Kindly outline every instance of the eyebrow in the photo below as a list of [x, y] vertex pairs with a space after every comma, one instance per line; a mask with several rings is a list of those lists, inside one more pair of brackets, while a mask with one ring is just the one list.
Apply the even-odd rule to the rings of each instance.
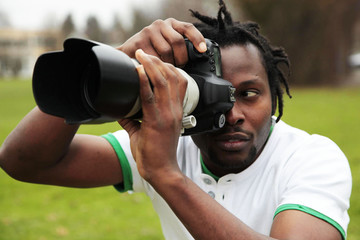
[[259, 84], [263, 84], [263, 82], [261, 80], [257, 79], [249, 79], [251, 80], [247, 80], [239, 83], [238, 86], [242, 86], [245, 87], [250, 85]]

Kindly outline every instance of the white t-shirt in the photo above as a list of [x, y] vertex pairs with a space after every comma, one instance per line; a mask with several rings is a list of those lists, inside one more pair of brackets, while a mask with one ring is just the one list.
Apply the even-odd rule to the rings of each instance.
[[[279, 212], [290, 209], [303, 211], [322, 219], [336, 227], [345, 239], [347, 227], [349, 222], [348, 209], [352, 183], [350, 168], [345, 156], [335, 143], [327, 138], [317, 135], [312, 135], [288, 125], [281, 121], [274, 126], [273, 131], [260, 155], [253, 164], [243, 171], [237, 174], [229, 174], [222, 177], [217, 181], [209, 175], [204, 173], [201, 164], [200, 151], [189, 136], [180, 138], [177, 153], [178, 162], [182, 172], [229, 211], [254, 230], [269, 236], [273, 219]], [[114, 186], [120, 191], [145, 192], [150, 198], [156, 211], [159, 216], [165, 238], [173, 240], [178, 239], [193, 239], [186, 229], [171, 210], [166, 203], [146, 181], [141, 178], [137, 170], [136, 164], [131, 154], [129, 139], [127, 134], [124, 130], [103, 136], [111, 143], [118, 155], [123, 169], [124, 183], [120, 186]]]

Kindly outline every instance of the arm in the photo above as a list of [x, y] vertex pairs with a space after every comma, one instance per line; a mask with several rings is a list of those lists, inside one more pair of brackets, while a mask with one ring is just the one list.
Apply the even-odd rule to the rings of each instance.
[[[140, 91], [144, 116], [141, 124], [130, 120], [120, 120], [119, 122], [130, 135], [132, 152], [137, 162], [139, 172], [144, 179], [151, 184], [154, 188], [165, 200], [195, 239], [248, 239], [284, 239], [341, 239], [339, 232], [331, 225], [310, 215], [292, 210], [285, 211], [278, 214], [275, 219], [270, 237], [257, 233], [220, 205], [181, 172], [176, 162], [176, 150], [178, 138], [180, 131], [182, 112], [182, 102], [186, 85], [181, 77], [172, 66], [161, 62], [158, 58], [147, 55], [141, 51], [136, 51], [136, 58], [144, 65], [138, 68], [141, 87]], [[150, 87], [149, 80], [154, 87]], [[161, 146], [161, 149], [156, 146]]]
[[[35, 108], [19, 124], [6, 139], [0, 149], [0, 166], [10, 175], [18, 180], [30, 182], [75, 187], [90, 187], [117, 184], [122, 182], [122, 173], [120, 164], [114, 151], [108, 142], [101, 137], [85, 135], [75, 135], [78, 127], [64, 124], [64, 119], [59, 118], [48, 115]], [[141, 48], [148, 52], [164, 58], [169, 62], [183, 64], [188, 60], [183, 35], [188, 37], [200, 51], [206, 51], [200, 47], [205, 44], [202, 36], [192, 24], [177, 21], [172, 18], [165, 21], [158, 20], [150, 26], [145, 28], [121, 46], [119, 48], [133, 58], [136, 49]], [[152, 46], [156, 46], [156, 52]]]
[[[341, 239], [340, 235], [334, 227], [327, 223], [310, 215], [300, 212], [290, 210], [279, 213], [275, 218], [270, 236], [265, 236], [254, 231], [215, 201], [182, 173], [177, 165], [176, 156], [176, 149], [181, 126], [182, 110], [182, 101], [186, 85], [180, 75], [169, 65], [164, 63], [156, 57], [150, 56], [141, 51], [137, 51], [135, 55], [142, 65], [138, 69], [140, 80], [140, 93], [143, 109], [143, 120], [141, 124], [131, 120], [120, 120], [119, 122], [129, 134], [131, 141], [131, 150], [136, 161], [140, 175], [151, 184], [154, 188], [165, 200], [195, 239], [274, 239], [270, 237], [281, 239]], [[156, 49], [147, 51], [157, 53]], [[151, 36], [143, 35], [152, 40]], [[125, 44], [132, 44], [130, 40]], [[149, 83], [151, 81], [152, 89]], [[145, 39], [145, 43], [149, 42]]]
[[[149, 56], [139, 51], [136, 58], [145, 66], [138, 68], [141, 84], [141, 95], [144, 117], [141, 125], [137, 122], [130, 120], [119, 120], [120, 124], [128, 131], [131, 138], [131, 148], [140, 173], [163, 197], [194, 237], [198, 239], [270, 239], [268, 237], [258, 234], [243, 223], [206, 194], [190, 180], [182, 174], [177, 165], [176, 158], [176, 148], [181, 127], [182, 109], [182, 102], [186, 85], [184, 80], [171, 65], [164, 63], [157, 58]], [[122, 181], [121, 169], [116, 156], [108, 142], [100, 137], [81, 135], [75, 135], [78, 127], [65, 125], [62, 119], [47, 115], [36, 108], [28, 114], [8, 137], [0, 149], [0, 166], [11, 175], [19, 180], [40, 183], [78, 187], [90, 187], [116, 184]], [[191, 24], [185, 24], [172, 19], [165, 22], [159, 21], [142, 31], [120, 47], [130, 56], [135, 56], [135, 49], [139, 47], [150, 53], [163, 57], [162, 51], [153, 49], [155, 37], [151, 34], [166, 36], [163, 40], [171, 47], [164, 52], [171, 55], [168, 61], [182, 66], [186, 59], [177, 55], [186, 54], [171, 48], [172, 43], [180, 43], [184, 40], [182, 34], [186, 35], [197, 47], [196, 41], [201, 42], [203, 38]], [[284, 211], [275, 218], [271, 235], [280, 239], [332, 239], [323, 235], [324, 231], [337, 238], [331, 226], [324, 222], [310, 220], [319, 220], [307, 215], [290, 214], [294, 211]], [[165, 151], [154, 151], [160, 144]], [[148, 75], [154, 87], [154, 91], [150, 88]]]
[[91, 187], [116, 184], [122, 182], [121, 168], [116, 156], [109, 143], [104, 138], [85, 135], [75, 135], [79, 126], [74, 126], [66, 125], [63, 119], [48, 115], [35, 108], [23, 119], [7, 138], [4, 142], [0, 150], [0, 166], [11, 176], [19, 180], [30, 182], [75, 187]]

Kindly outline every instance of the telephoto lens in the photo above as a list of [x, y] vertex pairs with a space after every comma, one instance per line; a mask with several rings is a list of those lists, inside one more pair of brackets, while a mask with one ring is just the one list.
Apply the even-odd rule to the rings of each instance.
[[[33, 76], [33, 92], [36, 103], [43, 112], [56, 116], [64, 118], [67, 124], [96, 124], [115, 121], [124, 118], [141, 119], [142, 115], [139, 91], [139, 79], [136, 67], [139, 63], [122, 52], [108, 45], [85, 39], [70, 38], [64, 42], [64, 51], [49, 52], [40, 56], [35, 65]], [[234, 89], [231, 83], [221, 78], [221, 59], [219, 46], [213, 41], [206, 39], [208, 50], [204, 53], [198, 53], [189, 40], [185, 39], [189, 57], [189, 61], [183, 70], [176, 68], [188, 81], [183, 107], [184, 112], [183, 119], [183, 135], [189, 135], [209, 131], [213, 131], [223, 127], [225, 122], [225, 113], [231, 109], [235, 100], [234, 95]]]
[[[64, 42], [64, 51], [51, 52], [41, 55], [38, 59], [34, 68], [33, 81], [33, 90], [35, 99], [41, 110], [49, 114], [65, 118], [67, 124], [93, 124], [114, 121], [123, 118], [141, 119], [142, 114], [139, 93], [139, 80], [136, 67], [139, 63], [122, 52], [110, 46], [92, 41], [83, 39], [69, 39]], [[177, 70], [188, 80], [188, 85], [184, 101], [184, 129], [196, 126], [196, 121], [194, 117], [188, 116], [196, 107], [199, 100], [199, 90], [195, 81], [185, 72], [180, 69]]]

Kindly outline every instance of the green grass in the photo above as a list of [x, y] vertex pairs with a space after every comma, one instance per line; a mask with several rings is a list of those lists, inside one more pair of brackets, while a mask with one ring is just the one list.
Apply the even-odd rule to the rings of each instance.
[[[111, 187], [91, 189], [74, 189], [30, 184], [18, 182], [12, 179], [0, 169], [0, 239], [9, 240], [102, 239], [163, 239], [160, 228], [159, 222], [149, 200], [142, 194], [119, 194]], [[292, 93], [294, 97], [290, 100], [286, 99], [283, 120], [292, 125], [303, 129], [311, 133], [318, 133], [329, 137], [339, 145], [348, 157], [353, 172], [353, 190], [351, 200], [350, 216], [351, 220], [348, 231], [348, 240], [360, 239], [360, 229], [356, 226], [360, 225], [360, 190], [358, 186], [360, 179], [360, 156], [358, 135], [360, 134], [360, 88], [350, 89], [323, 89], [294, 89]], [[0, 81], [0, 144], [26, 113], [35, 106], [31, 90], [31, 81]], [[109, 124], [82, 126], [80, 131], [84, 133], [101, 134], [117, 130], [119, 125], [113, 123]]]
[[[75, 189], [22, 183], [12, 179], [0, 169], [0, 240], [56, 240], [61, 239], [68, 240], [109, 239], [107, 240], [118, 239], [140, 240], [147, 239], [163, 239], [159, 221], [153, 209], [149, 200], [145, 194], [120, 194], [112, 187], [107, 187], [91, 189]], [[0, 144], [26, 113], [30, 111], [35, 105], [32, 94], [31, 81], [0, 81]], [[79, 131], [83, 133], [87, 133], [99, 135], [119, 129], [118, 123], [108, 123], [107, 124], [82, 126]]]

